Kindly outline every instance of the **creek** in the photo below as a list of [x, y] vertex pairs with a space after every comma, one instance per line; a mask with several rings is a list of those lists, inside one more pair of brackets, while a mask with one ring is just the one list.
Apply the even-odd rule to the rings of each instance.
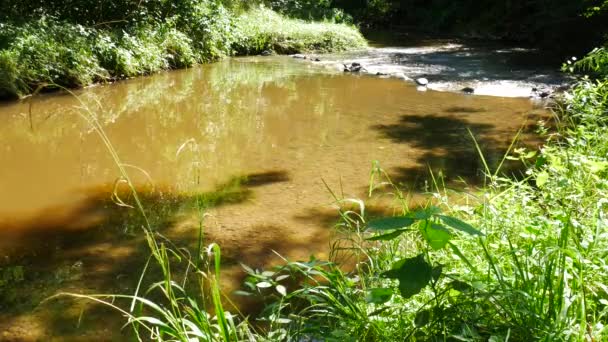
[[[279, 261], [273, 251], [291, 259], [328, 258], [331, 228], [339, 219], [327, 186], [345, 198], [367, 198], [371, 161], [378, 161], [396, 183], [417, 194], [428, 190], [429, 169], [441, 173], [453, 187], [476, 186], [482, 178], [483, 165], [468, 131], [473, 133], [491, 166], [498, 164], [517, 132], [522, 129], [522, 141], [533, 145], [538, 140], [534, 132], [538, 120], [549, 120], [544, 102], [527, 98], [532, 86], [555, 87], [564, 81], [547, 67], [523, 66], [511, 61], [530, 53], [526, 49], [481, 49], [458, 43], [438, 41], [415, 47], [397, 48], [384, 47], [356, 53], [319, 56], [320, 63], [283, 56], [233, 58], [212, 64], [75, 91], [79, 99], [66, 93], [44, 94], [19, 102], [0, 104], [0, 254], [6, 283], [0, 302], [0, 340], [121, 340], [121, 316], [109, 309], [93, 309], [85, 303], [66, 299], [38, 305], [42, 300], [59, 291], [82, 293], [132, 293], [147, 255], [137, 211], [114, 202], [131, 203], [114, 160], [87, 118], [96, 120], [113, 145], [140, 192], [154, 227], [171, 239], [185, 246], [196, 242], [201, 213], [191, 199], [203, 195], [206, 215], [203, 223], [206, 243], [217, 242], [223, 249], [225, 294], [239, 288], [243, 275], [239, 262], [260, 268]], [[426, 77], [431, 81], [427, 91], [418, 91], [414, 83], [395, 77], [377, 77], [375, 73], [402, 74], [409, 78]], [[341, 63], [361, 62], [371, 74], [343, 73]], [[466, 85], [476, 89], [475, 96], [457, 92]], [[17, 264], [22, 275], [11, 274]]]

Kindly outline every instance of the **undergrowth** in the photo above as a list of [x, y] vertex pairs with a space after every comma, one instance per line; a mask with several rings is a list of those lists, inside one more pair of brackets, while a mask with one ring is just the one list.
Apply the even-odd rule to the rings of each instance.
[[240, 36], [234, 47], [237, 54], [255, 54], [267, 50], [285, 54], [312, 51], [326, 52], [337, 51], [342, 51], [355, 48], [362, 48], [366, 46], [366, 41], [358, 31], [346, 25], [322, 22], [307, 22], [297, 19], [289, 19], [269, 9], [261, 8], [246, 12], [240, 16], [236, 26]]
[[167, 14], [159, 19], [143, 18], [127, 25], [115, 26], [104, 24], [89, 25], [61, 19], [52, 15], [42, 15], [24, 20], [0, 22], [0, 98], [16, 98], [31, 94], [40, 86], [77, 88], [97, 82], [105, 82], [158, 72], [162, 70], [191, 67], [195, 64], [214, 61], [227, 56], [251, 54], [257, 54], [267, 50], [279, 53], [295, 53], [313, 51], [326, 52], [366, 47], [366, 42], [356, 28], [342, 24], [322, 23], [311, 23], [282, 16], [268, 9], [253, 7], [246, 11], [240, 12], [211, 1], [191, 1], [192, 5], [183, 13]]

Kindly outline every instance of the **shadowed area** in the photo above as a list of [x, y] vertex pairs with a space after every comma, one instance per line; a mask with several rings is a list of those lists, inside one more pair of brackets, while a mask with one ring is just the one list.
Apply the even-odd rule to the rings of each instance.
[[[454, 116], [439, 116], [435, 114], [425, 115], [403, 115], [397, 124], [373, 126], [383, 137], [397, 143], [404, 143], [424, 151], [416, 157], [416, 166], [410, 167], [395, 167], [389, 170], [389, 175], [393, 181], [415, 191], [429, 191], [433, 186], [429, 172], [446, 182], [449, 186], [462, 188], [466, 185], [479, 185], [483, 183], [485, 176], [485, 170], [484, 159], [492, 173], [498, 167], [511, 142], [514, 137], [512, 133], [506, 134], [496, 130], [494, 125], [482, 123], [472, 123], [465, 119]], [[518, 176], [519, 164], [508, 161], [503, 166], [502, 173], [512, 176]], [[467, 108], [451, 107], [445, 111], [451, 113], [457, 112], [474, 113], [479, 111]], [[530, 124], [522, 127], [524, 132], [536, 126]], [[478, 152], [475, 142], [479, 145]]]
[[485, 112], [488, 110], [484, 108], [465, 107], [461, 107], [455, 106], [454, 107], [450, 107], [444, 110], [447, 113], [478, 113]]
[[[6, 279], [12, 281], [0, 283], [0, 331], [12, 331], [13, 336], [21, 336], [11, 326], [15, 319], [19, 319], [21, 313], [34, 310], [45, 319], [34, 322], [40, 330], [47, 330], [64, 337], [74, 334], [80, 338], [86, 337], [87, 324], [95, 325], [98, 318], [112, 314], [110, 319], [117, 327], [122, 320], [118, 313], [106, 307], [84, 303], [67, 298], [49, 301], [36, 309], [45, 299], [57, 292], [92, 293], [133, 293], [144, 264], [150, 253], [143, 232], [145, 222], [139, 212], [134, 208], [119, 205], [110, 198], [115, 196], [125, 203], [134, 203], [130, 190], [121, 188], [113, 192], [111, 186], [88, 190], [85, 199], [76, 207], [65, 208], [59, 207], [49, 208], [26, 220], [0, 222], [0, 251], [3, 257], [0, 268], [1, 274], [9, 274], [5, 270], [20, 269], [19, 279]], [[251, 188], [289, 181], [289, 175], [284, 169], [236, 176], [208, 191], [196, 194], [176, 194], [170, 189], [137, 187], [138, 194], [152, 228], [162, 233], [171, 235], [172, 227], [180, 224], [189, 212], [237, 204], [250, 200], [255, 196]], [[242, 235], [225, 248], [225, 263], [234, 264], [236, 260], [259, 260], [259, 265], [265, 265], [270, 249], [288, 253], [291, 249], [317, 243], [312, 241], [294, 239], [291, 243], [287, 240], [275, 241], [272, 234], [280, 234], [277, 229], [259, 228], [264, 234], [254, 236]], [[177, 246], [192, 246], [197, 236], [197, 229], [191, 229], [191, 234], [181, 234], [172, 240]], [[153, 281], [160, 280], [159, 272], [153, 268], [146, 279]], [[206, 239], [222, 241], [227, 237], [210, 234]], [[122, 333], [115, 329], [109, 334], [118, 338]], [[43, 321], [48, 326], [39, 326]]]

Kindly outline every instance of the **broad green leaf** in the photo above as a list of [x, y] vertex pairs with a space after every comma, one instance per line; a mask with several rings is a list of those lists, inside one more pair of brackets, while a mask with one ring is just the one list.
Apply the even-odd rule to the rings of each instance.
[[435, 215], [439, 214], [441, 211], [441, 209], [435, 206], [429, 206], [429, 207], [418, 210], [411, 214], [411, 217], [418, 220], [426, 220], [430, 218]]
[[392, 240], [398, 237], [402, 234], [408, 230], [397, 230], [395, 231], [390, 233], [379, 235], [369, 238], [365, 240], [372, 241], [385, 241]]
[[428, 243], [434, 250], [438, 250], [443, 248], [451, 239], [451, 235], [449, 231], [444, 227], [440, 225], [436, 224], [429, 224], [419, 229], [421, 233]]
[[443, 265], [437, 265], [439, 266], [435, 266], [432, 271], [432, 278], [435, 282], [439, 280], [443, 271]]
[[277, 292], [283, 296], [285, 296], [287, 295], [287, 291], [285, 286], [281, 285], [277, 285], [275, 288]]
[[287, 279], [291, 277], [290, 275], [281, 275], [277, 277], [276, 277], [275, 281], [279, 282], [280, 281]]
[[414, 320], [414, 323], [417, 328], [419, 328], [427, 325], [430, 321], [431, 312], [428, 310], [424, 310], [417, 313]]
[[254, 270], [248, 266], [242, 263], [240, 263], [241, 267], [245, 270], [246, 273], [251, 274], [255, 274]]
[[164, 322], [157, 318], [148, 316], [143, 316], [145, 317], [137, 317], [133, 319], [134, 321], [139, 322], [143, 322], [147, 323], [163, 328], [168, 328], [169, 326]]
[[425, 261], [423, 253], [413, 258], [404, 259], [394, 264], [400, 268], [395, 268], [383, 273], [382, 276], [393, 279], [397, 279], [399, 282], [399, 289], [402, 297], [407, 299], [420, 292], [423, 288], [427, 286], [431, 280], [433, 270], [430, 264]]
[[[403, 266], [408, 259], [402, 259], [398, 261], [393, 263], [391, 269], [392, 270], [399, 269]], [[389, 273], [390, 271], [390, 270], [388, 271]]]
[[246, 291], [238, 290], [236, 291], [234, 291], [233, 294], [241, 296], [252, 296], [252, 293]]
[[382, 288], [375, 288], [369, 290], [366, 297], [366, 301], [369, 303], [379, 304], [383, 304], [387, 302], [391, 299], [393, 295], [393, 291], [392, 289]]
[[414, 218], [402, 216], [396, 217], [391, 217], [373, 220], [368, 223], [368, 229], [380, 231], [385, 230], [391, 230], [400, 229], [411, 226], [415, 222]]
[[538, 173], [536, 177], [536, 185], [540, 188], [541, 188], [548, 182], [549, 178], [549, 174], [545, 171]]
[[449, 216], [439, 215], [438, 217], [447, 225], [455, 229], [462, 231], [471, 235], [483, 235], [481, 232], [470, 225], [456, 218]]
[[536, 160], [535, 165], [538, 169], [539, 168], [546, 164], [547, 160], [546, 157], [541, 155]]
[[288, 324], [292, 322], [293, 321], [287, 318], [278, 318], [273, 322], [280, 324]]
[[268, 282], [260, 282], [255, 285], [259, 288], [268, 288], [272, 287], [272, 284]]
[[469, 284], [465, 282], [458, 280], [453, 280], [453, 281], [449, 283], [449, 286], [456, 290], [460, 292], [464, 292], [472, 289], [472, 286]]

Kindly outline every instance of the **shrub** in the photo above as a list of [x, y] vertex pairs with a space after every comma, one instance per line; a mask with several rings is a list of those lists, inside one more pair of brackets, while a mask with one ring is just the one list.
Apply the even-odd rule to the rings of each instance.
[[354, 48], [362, 48], [366, 46], [366, 41], [355, 28], [343, 24], [311, 23], [296, 19], [290, 19], [280, 15], [273, 11], [263, 8], [259, 8], [245, 13], [238, 20], [237, 30], [239, 39], [234, 43], [234, 49], [237, 54], [256, 54], [268, 49], [281, 53], [294, 53], [312, 51], [326, 52], [331, 51], [341, 51]]
[[16, 98], [21, 91], [18, 89], [25, 87], [19, 84], [19, 72], [17, 63], [17, 59], [14, 53], [10, 51], [0, 51], [0, 100], [7, 98]]
[[[8, 76], [2, 84], [2, 92], [9, 93], [13, 95], [24, 95], [33, 91], [41, 83], [53, 84], [68, 87], [78, 87], [89, 84], [98, 79], [103, 77], [103, 71], [99, 66], [97, 58], [90, 48], [90, 40], [94, 32], [79, 25], [61, 25], [51, 18], [43, 18], [39, 20], [20, 27], [3, 26], [2, 30], [8, 31], [12, 36], [9, 48], [3, 51], [2, 73]], [[0, 36], [6, 36], [6, 33], [0, 33]]]
[[579, 61], [571, 62], [573, 61], [568, 61], [566, 65], [564, 65], [564, 69], [568, 71], [577, 72], [588, 73], [596, 77], [608, 77], [608, 50], [605, 46], [600, 48], [596, 48]]

